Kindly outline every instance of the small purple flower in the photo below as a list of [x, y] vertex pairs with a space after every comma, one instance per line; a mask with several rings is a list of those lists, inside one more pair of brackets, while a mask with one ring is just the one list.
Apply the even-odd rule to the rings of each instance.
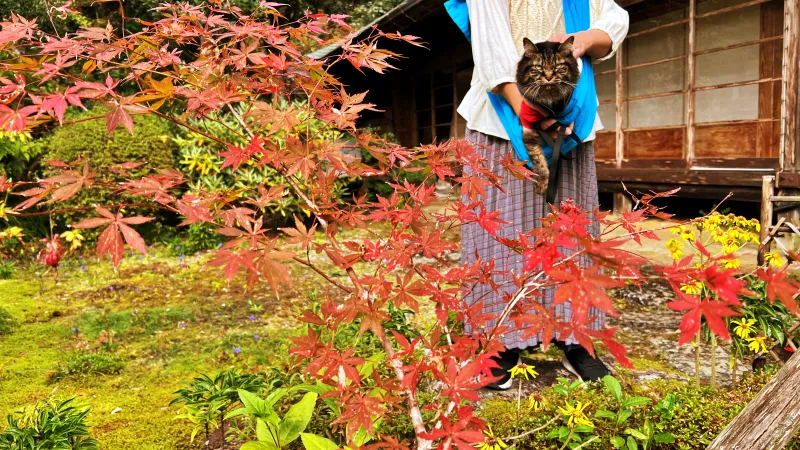
[[217, 245], [217, 249], [221, 248], [223, 245], [222, 243], [218, 243]]
[[139, 288], [137, 287], [136, 286], [134, 290], [136, 290], [134, 291], [138, 293], [139, 292]]
[[144, 257], [144, 255], [140, 255], [139, 258], [140, 261], [142, 261]]
[[233, 351], [235, 355], [239, 355], [241, 352], [241, 351], [240, 347], [236, 346], [237, 347], [234, 347]]
[[257, 341], [260, 339], [260, 335], [257, 334], [253, 336], [253, 338], [256, 342]]
[[110, 285], [109, 288], [110, 291], [113, 291], [114, 290], [114, 286], [112, 285]]
[[178, 324], [179, 328], [184, 329], [186, 328], [186, 325], [184, 321], [179, 321]]
[[78, 334], [78, 330], [79, 331], [77, 327], [73, 327], [72, 330], [72, 331], [74, 334]]
[[81, 265], [80, 268], [81, 271], [86, 272], [87, 270], [87, 268], [83, 265]]
[[250, 315], [248, 318], [251, 322], [256, 320], [256, 317], [254, 315]]

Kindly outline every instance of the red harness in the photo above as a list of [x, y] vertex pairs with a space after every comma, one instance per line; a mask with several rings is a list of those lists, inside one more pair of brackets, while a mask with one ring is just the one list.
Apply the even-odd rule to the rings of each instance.
[[523, 101], [521, 106], [519, 119], [523, 127], [530, 129], [534, 129], [534, 124], [544, 119], [547, 116], [545, 116], [537, 110], [531, 107], [527, 102]]

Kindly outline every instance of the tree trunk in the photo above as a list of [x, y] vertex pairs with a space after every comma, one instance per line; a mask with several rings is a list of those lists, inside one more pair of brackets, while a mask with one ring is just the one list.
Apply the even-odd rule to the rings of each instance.
[[709, 446], [707, 450], [782, 450], [800, 427], [800, 357], [800, 352], [796, 352], [774, 377]]

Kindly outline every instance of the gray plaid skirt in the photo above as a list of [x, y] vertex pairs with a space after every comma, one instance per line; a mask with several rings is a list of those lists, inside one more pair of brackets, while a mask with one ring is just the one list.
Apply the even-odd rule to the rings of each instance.
[[[497, 233], [497, 237], [516, 238], [518, 231], [526, 232], [541, 225], [540, 219], [552, 212], [543, 195], [535, 194], [533, 182], [506, 175], [502, 166], [493, 161], [514, 150], [509, 141], [467, 129], [465, 138], [477, 146], [476, 151], [482, 155], [494, 172], [503, 176], [502, 190], [491, 186], [486, 188], [486, 196], [483, 200], [487, 211], [501, 211], [500, 218], [507, 222]], [[597, 180], [593, 142], [586, 142], [570, 153], [570, 159], [562, 158], [555, 204], [570, 198], [584, 210], [593, 211], [599, 204]], [[496, 270], [520, 275], [524, 264], [522, 255], [499, 243], [476, 223], [470, 223], [462, 226], [462, 243], [461, 264], [466, 265], [474, 263], [476, 252], [484, 262], [494, 258]], [[489, 284], [478, 284], [468, 287], [469, 291], [463, 298], [469, 306], [484, 299], [483, 313], [498, 315], [504, 310], [506, 303], [503, 294], [517, 291], [508, 275], [494, 275], [494, 280], [499, 286], [496, 292]], [[513, 321], [507, 320], [508, 331], [499, 338], [507, 349], [523, 349], [535, 346], [541, 341], [541, 334], [522, 339], [523, 329], [517, 329]], [[604, 328], [606, 314], [595, 308], [591, 308], [588, 317], [596, 317], [590, 328], [598, 330]], [[553, 315], [563, 321], [568, 321], [571, 316], [571, 307], [568, 302], [555, 306]], [[541, 304], [549, 310], [552, 306], [555, 288], [545, 288]], [[589, 232], [597, 236], [600, 231], [599, 222], [593, 221], [589, 227]], [[471, 334], [476, 332], [469, 323], [465, 323], [466, 333]], [[587, 258], [581, 258], [579, 262], [585, 267], [592, 262]], [[568, 344], [577, 343], [571, 336], [563, 339]], [[487, 330], [494, 326], [497, 321], [488, 321]], [[561, 248], [561, 253], [570, 254], [569, 250]], [[464, 202], [470, 203], [465, 197]]]

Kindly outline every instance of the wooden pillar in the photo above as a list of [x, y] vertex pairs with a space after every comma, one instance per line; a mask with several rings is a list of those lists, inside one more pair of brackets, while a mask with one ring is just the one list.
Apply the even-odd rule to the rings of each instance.
[[797, 98], [800, 94], [800, 36], [800, 0], [786, 0], [785, 5], [783, 74], [782, 115], [781, 166], [782, 170], [796, 172], [800, 171], [800, 133], [800, 102]]
[[625, 96], [624, 87], [624, 55], [625, 41], [617, 49], [616, 57], [615, 78], [616, 83], [615, 94], [616, 118], [616, 131], [615, 135], [616, 139], [616, 167], [620, 169], [624, 155], [624, 131], [623, 122], [624, 100]]
[[613, 193], [613, 210], [620, 213], [631, 212], [633, 205], [632, 200], [628, 194], [624, 192], [619, 193]]
[[695, 54], [696, 28], [696, 0], [689, 0], [689, 14], [688, 25], [689, 29], [688, 38], [687, 63], [687, 130], [686, 134], [687, 138], [686, 164], [687, 168], [691, 168], [695, 157], [695, 91], [694, 93], [696, 74]]
[[[774, 195], [775, 187], [775, 176], [762, 176], [762, 194], [761, 205], [760, 222], [761, 228], [759, 237], [761, 243], [769, 236], [769, 229], [772, 225], [773, 209], [773, 204], [770, 198]], [[765, 261], [764, 256], [769, 251], [770, 245], [768, 242], [766, 245], [760, 245], [758, 252], [758, 264], [763, 265]]]
[[796, 395], [800, 390], [800, 352], [796, 352], [774, 377], [709, 446], [707, 450], [772, 450], [783, 449], [800, 427], [800, 395]]

